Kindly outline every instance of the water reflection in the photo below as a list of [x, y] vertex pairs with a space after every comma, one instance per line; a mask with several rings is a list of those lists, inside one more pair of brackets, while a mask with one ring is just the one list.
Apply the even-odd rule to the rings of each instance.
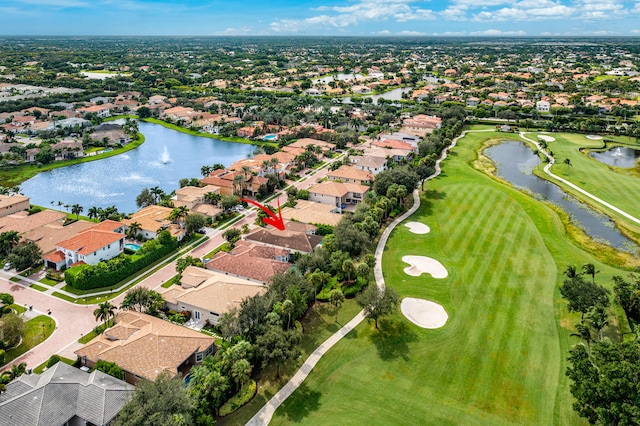
[[166, 192], [177, 189], [181, 178], [201, 177], [200, 169], [204, 165], [212, 165], [219, 162], [227, 166], [239, 159], [246, 157], [256, 148], [252, 145], [225, 142], [214, 139], [193, 136], [168, 129], [156, 124], [139, 122], [140, 132], [145, 136], [145, 142], [140, 147], [116, 156], [96, 161], [64, 167], [41, 173], [20, 185], [21, 191], [31, 198], [31, 203], [47, 207], [60, 201], [68, 205], [79, 204], [84, 207], [84, 215], [90, 206], [101, 207], [116, 206], [121, 212], [130, 213], [138, 210], [134, 200], [144, 187], [158, 186]]
[[608, 165], [624, 168], [631, 168], [636, 166], [637, 161], [640, 156], [640, 151], [632, 148], [624, 147], [615, 147], [606, 151], [600, 152], [591, 152], [590, 156], [599, 161]]
[[519, 188], [525, 188], [543, 199], [559, 206], [571, 216], [572, 221], [583, 229], [593, 238], [621, 250], [630, 251], [635, 251], [637, 248], [634, 243], [618, 232], [609, 218], [597, 212], [566, 193], [561, 188], [550, 182], [534, 175], [532, 171], [541, 161], [526, 144], [519, 142], [509, 141], [486, 149], [485, 154], [495, 162], [497, 170], [497, 175]]

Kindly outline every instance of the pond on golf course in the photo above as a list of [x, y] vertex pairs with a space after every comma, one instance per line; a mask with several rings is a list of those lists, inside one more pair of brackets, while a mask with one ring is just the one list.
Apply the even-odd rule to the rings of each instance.
[[635, 167], [640, 156], [640, 152], [639, 150], [627, 147], [615, 147], [606, 151], [598, 152], [589, 152], [591, 157], [605, 164], [612, 166], [624, 168], [630, 168]]
[[636, 252], [638, 248], [635, 243], [624, 236], [616, 229], [613, 222], [606, 216], [592, 209], [564, 191], [556, 185], [533, 174], [533, 169], [540, 163], [540, 159], [528, 146], [521, 142], [508, 141], [484, 150], [485, 155], [492, 159], [496, 166], [496, 174], [518, 188], [523, 188], [533, 193], [536, 197], [554, 204], [560, 207], [570, 215], [572, 222], [579, 226], [592, 238], [623, 251]]
[[79, 204], [84, 208], [83, 215], [93, 206], [103, 208], [115, 205], [121, 213], [131, 213], [138, 210], [135, 200], [143, 188], [158, 186], [167, 193], [179, 188], [179, 179], [184, 178], [201, 178], [201, 166], [220, 163], [226, 166], [251, 154], [257, 148], [253, 145], [220, 141], [216, 139], [194, 136], [169, 129], [157, 124], [139, 122], [139, 130], [145, 137], [145, 142], [137, 148], [112, 157], [55, 169], [40, 173], [20, 185], [21, 192], [25, 195], [31, 197], [31, 203], [45, 207], [60, 209], [58, 201], [68, 205]]

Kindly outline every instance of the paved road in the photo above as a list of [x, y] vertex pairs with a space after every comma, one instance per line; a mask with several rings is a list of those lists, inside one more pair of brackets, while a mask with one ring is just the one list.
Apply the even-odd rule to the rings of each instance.
[[93, 314], [94, 306], [78, 305], [45, 294], [41, 292], [8, 280], [4, 274], [0, 278], [0, 292], [9, 293], [13, 295], [17, 304], [24, 305], [32, 305], [35, 312], [46, 315], [46, 310], [51, 310], [51, 316], [56, 322], [56, 328], [53, 334], [44, 342], [21, 356], [5, 368], [9, 367], [15, 363], [26, 362], [29, 368], [33, 368], [45, 361], [53, 354], [58, 354], [74, 359], [73, 351], [81, 346], [77, 341], [82, 335], [97, 325]]
[[[50, 295], [53, 291], [42, 292], [29, 288], [28, 284], [37, 282], [23, 277], [23, 283], [16, 283], [9, 280], [12, 275], [0, 270], [0, 292], [9, 293], [13, 295], [17, 304], [32, 306], [36, 313], [46, 313], [50, 308], [52, 318], [57, 322], [56, 330], [47, 340], [15, 360], [4, 368], [10, 368], [14, 363], [26, 362], [29, 368], [33, 368], [44, 362], [53, 354], [58, 354], [71, 359], [75, 358], [74, 351], [83, 346], [76, 341], [84, 334], [91, 331], [97, 324], [93, 315], [96, 305], [77, 305]], [[175, 260], [168, 263], [160, 269], [136, 285], [156, 289], [176, 274]], [[184, 255], [189, 255], [201, 258], [214, 249], [225, 242], [220, 230], [206, 229], [209, 240]], [[306, 189], [320, 179], [326, 176], [328, 170], [325, 168], [315, 172], [302, 182], [296, 182], [292, 184], [299, 189]], [[253, 209], [244, 212], [245, 217], [232, 226], [239, 228], [246, 224], [253, 228], [257, 210]], [[124, 293], [111, 300], [111, 303], [117, 307], [122, 303]], [[287, 196], [285, 192], [279, 197], [281, 205], [287, 201]], [[273, 199], [270, 204], [277, 205], [277, 199]], [[328, 162], [337, 161], [337, 158]]]

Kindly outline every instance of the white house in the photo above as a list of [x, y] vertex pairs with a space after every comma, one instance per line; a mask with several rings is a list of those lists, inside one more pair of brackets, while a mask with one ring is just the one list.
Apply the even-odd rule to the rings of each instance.
[[56, 244], [56, 250], [48, 255], [44, 259], [46, 267], [53, 267], [59, 271], [62, 267], [69, 267], [76, 263], [81, 262], [91, 265], [95, 265], [101, 261], [106, 261], [111, 259], [123, 252], [125, 241], [124, 227], [121, 223], [108, 220], [94, 226], [80, 233], [73, 237]]
[[308, 189], [310, 201], [336, 206], [341, 211], [344, 205], [351, 204], [358, 204], [363, 200], [364, 196], [371, 187], [352, 183], [343, 183], [332, 181], [325, 181]]
[[539, 100], [541, 101], [536, 102], [536, 107], [537, 111], [542, 112], [549, 112], [550, 110], [550, 104], [549, 102], [544, 100]]

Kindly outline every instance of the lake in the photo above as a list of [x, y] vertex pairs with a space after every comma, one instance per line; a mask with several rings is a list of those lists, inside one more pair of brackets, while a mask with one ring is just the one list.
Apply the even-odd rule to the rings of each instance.
[[31, 197], [31, 203], [45, 207], [52, 207], [59, 209], [56, 202], [61, 201], [67, 205], [80, 204], [84, 209], [83, 215], [93, 206], [102, 208], [115, 205], [121, 213], [131, 213], [137, 210], [135, 199], [143, 188], [158, 186], [168, 193], [179, 188], [179, 180], [183, 178], [202, 177], [200, 171], [202, 166], [220, 163], [226, 166], [250, 155], [257, 148], [252, 145], [226, 142], [215, 139], [193, 136], [163, 127], [157, 124], [139, 122], [139, 130], [145, 137], [145, 141], [141, 146], [119, 155], [95, 161], [64, 167], [41, 173], [19, 185], [24, 195]]
[[591, 152], [590, 156], [603, 163], [613, 166], [624, 168], [631, 168], [635, 167], [640, 156], [640, 151], [632, 148], [624, 147], [617, 147], [601, 152]]
[[519, 188], [525, 188], [543, 200], [551, 202], [564, 210], [570, 215], [572, 222], [579, 226], [589, 235], [596, 240], [621, 250], [635, 252], [637, 251], [637, 246], [618, 231], [608, 217], [597, 212], [575, 198], [569, 195], [556, 185], [533, 174], [533, 170], [540, 162], [539, 157], [524, 143], [513, 141], [509, 141], [488, 148], [484, 152], [496, 165], [497, 175]]

